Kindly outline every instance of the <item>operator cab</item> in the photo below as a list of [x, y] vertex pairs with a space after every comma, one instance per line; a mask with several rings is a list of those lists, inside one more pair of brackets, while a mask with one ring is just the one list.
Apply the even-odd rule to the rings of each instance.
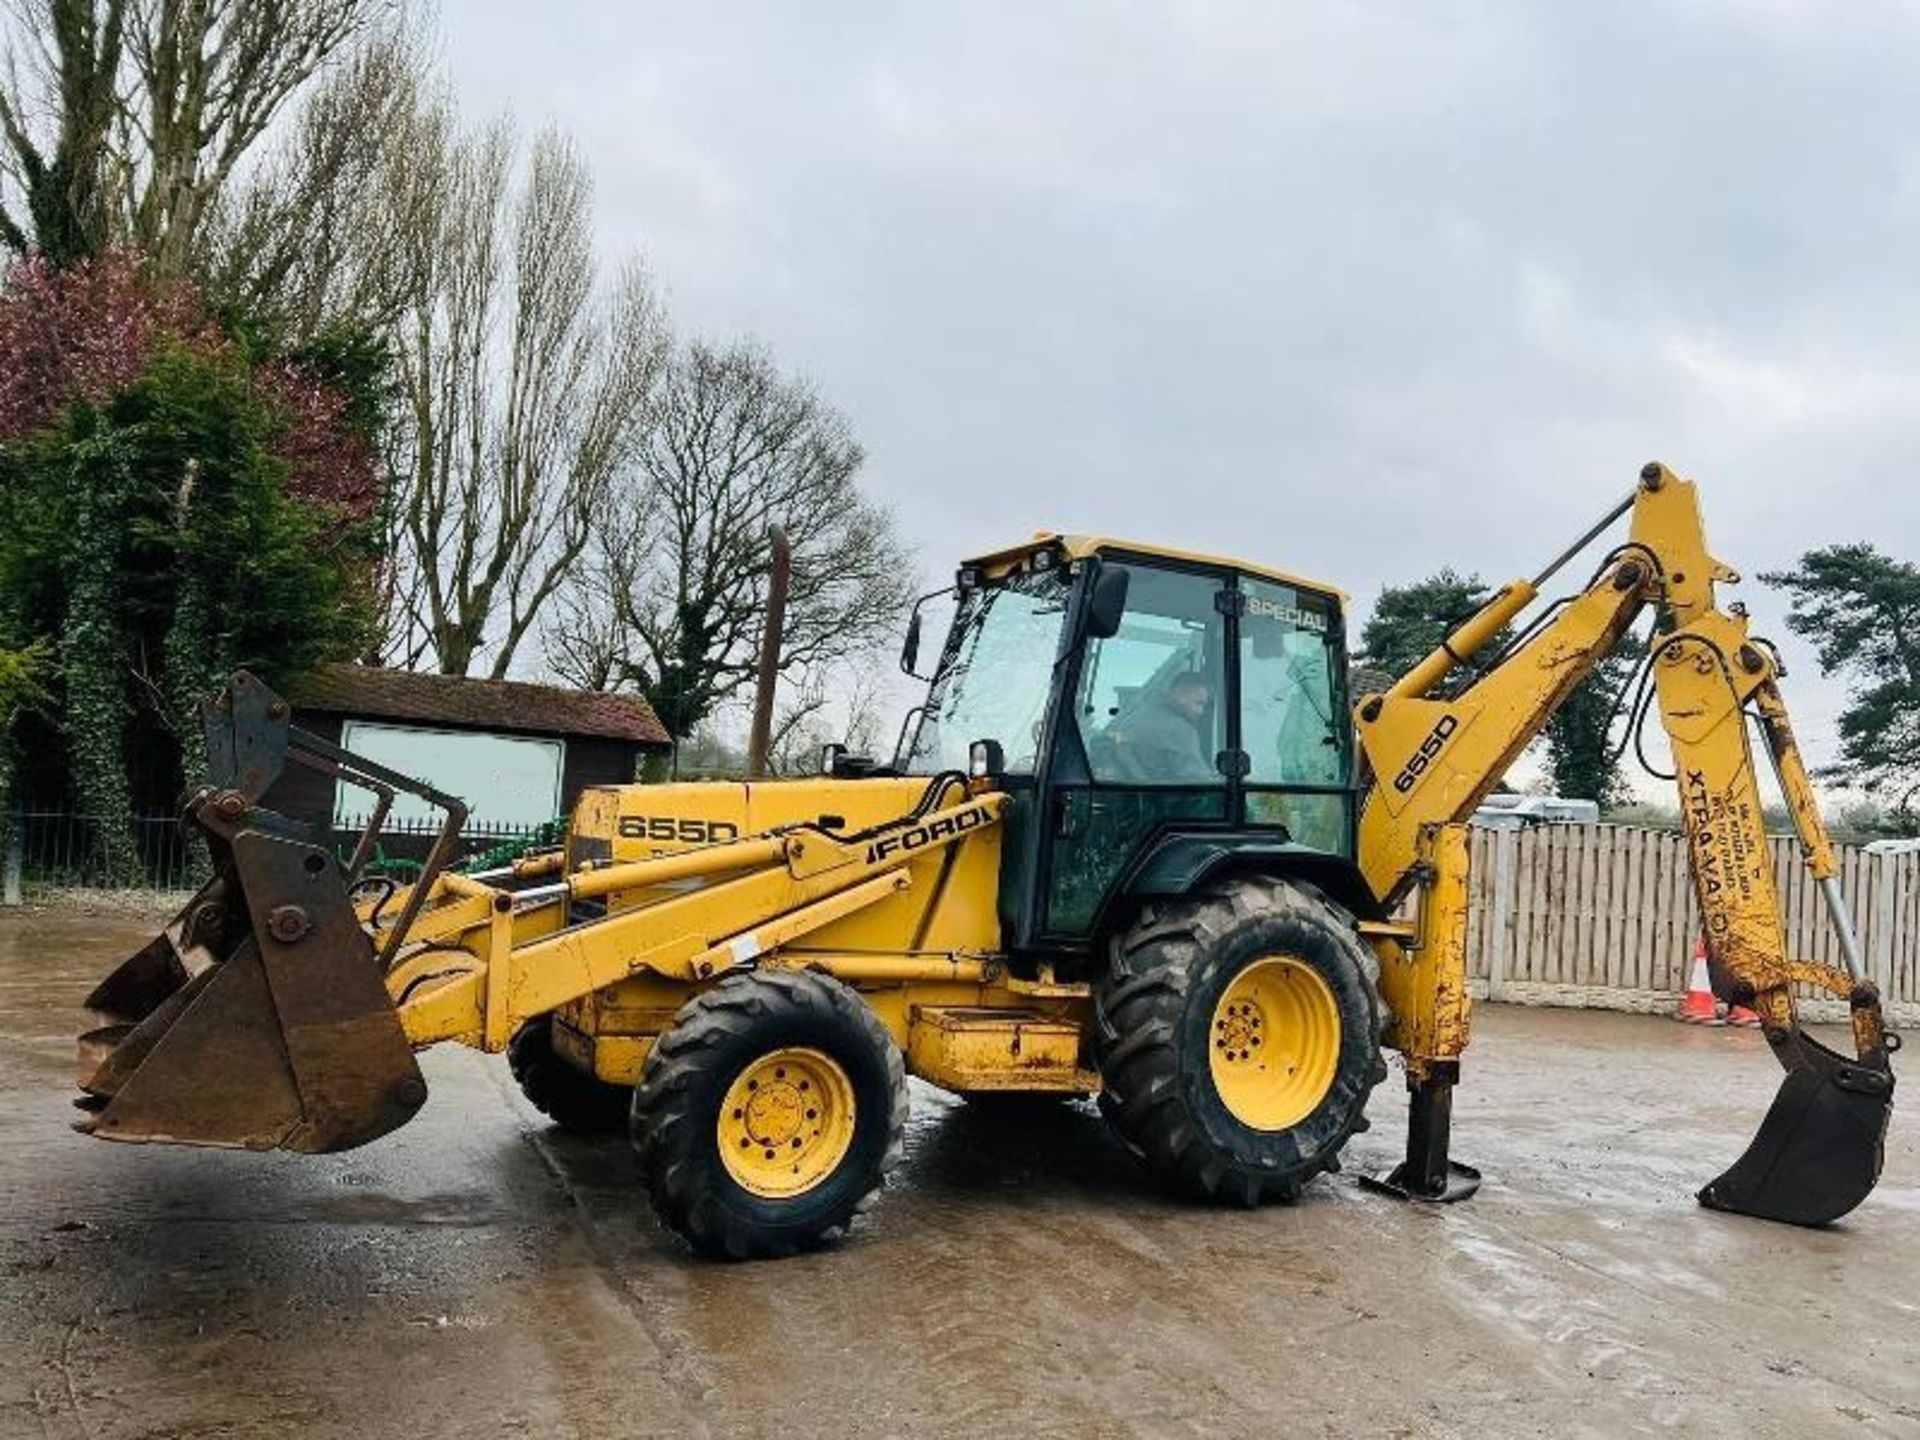
[[[1001, 896], [1008, 945], [1017, 952], [1079, 951], [1107, 929], [1119, 901], [1252, 852], [1287, 863], [1334, 862], [1347, 873], [1354, 853], [1355, 795], [1341, 593], [1331, 586], [1199, 555], [1096, 538], [1046, 536], [963, 565], [951, 592], [956, 611], [921, 710], [904, 732], [897, 768], [920, 775], [988, 768], [1011, 796]], [[902, 666], [915, 674], [920, 626], [916, 607]]]

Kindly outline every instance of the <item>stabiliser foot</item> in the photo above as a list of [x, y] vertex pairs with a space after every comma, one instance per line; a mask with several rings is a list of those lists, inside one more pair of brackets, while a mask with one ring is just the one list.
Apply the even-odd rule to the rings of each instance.
[[1476, 1192], [1482, 1180], [1479, 1170], [1450, 1159], [1451, 1097], [1458, 1070], [1451, 1068], [1409, 1085], [1410, 1095], [1406, 1159], [1388, 1171], [1360, 1177], [1360, 1183], [1368, 1189], [1405, 1199], [1433, 1203], [1451, 1203], [1464, 1200]]
[[1409, 1168], [1404, 1162], [1385, 1171], [1359, 1176], [1361, 1185], [1368, 1189], [1406, 1200], [1437, 1204], [1452, 1203], [1467, 1199], [1479, 1189], [1482, 1177], [1479, 1169], [1449, 1159], [1444, 1174], [1435, 1185], [1433, 1176], [1423, 1173], [1410, 1177]]

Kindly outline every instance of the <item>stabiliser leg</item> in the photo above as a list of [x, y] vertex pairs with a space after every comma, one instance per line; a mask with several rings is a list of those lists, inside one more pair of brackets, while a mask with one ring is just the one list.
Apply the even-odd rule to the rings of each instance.
[[1368, 1188], [1402, 1198], [1433, 1203], [1453, 1203], [1470, 1197], [1479, 1188], [1481, 1177], [1479, 1170], [1449, 1158], [1452, 1094], [1458, 1075], [1457, 1061], [1438, 1066], [1424, 1080], [1409, 1079], [1409, 1116], [1405, 1158], [1398, 1166], [1377, 1175], [1363, 1175], [1360, 1182]]

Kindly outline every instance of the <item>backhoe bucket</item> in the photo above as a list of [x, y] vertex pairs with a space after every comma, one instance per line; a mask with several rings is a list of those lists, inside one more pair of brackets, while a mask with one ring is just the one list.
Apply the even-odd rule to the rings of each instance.
[[[94, 1023], [79, 1039], [80, 1131], [113, 1140], [325, 1152], [361, 1145], [405, 1123], [423, 1103], [427, 1091], [383, 978], [383, 965], [348, 896], [350, 873], [302, 827], [256, 804], [289, 753], [287, 708], [257, 681], [241, 673], [205, 708], [213, 784], [188, 801], [186, 820], [206, 838], [217, 874], [163, 931], [105, 979], [85, 1000]], [[342, 775], [353, 758], [329, 746], [325, 766]], [[293, 744], [326, 745], [295, 730]]]
[[1724, 1173], [1699, 1192], [1699, 1201], [1710, 1208], [1811, 1227], [1827, 1224], [1849, 1213], [1872, 1191], [1880, 1175], [1895, 1083], [1884, 1051], [1855, 1061], [1831, 1050], [1802, 1033], [1794, 1033], [1775, 1048], [1789, 1070], [1774, 1101], [1746, 1152]]

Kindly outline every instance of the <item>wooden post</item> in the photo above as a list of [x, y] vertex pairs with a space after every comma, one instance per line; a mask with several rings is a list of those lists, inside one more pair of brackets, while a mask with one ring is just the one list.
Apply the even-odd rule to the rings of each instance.
[[0, 882], [0, 902], [7, 906], [16, 907], [22, 905], [23, 827], [17, 823], [6, 823], [5, 830], [4, 880]]
[[1899, 857], [1888, 855], [1865, 856], [1873, 886], [1873, 902], [1868, 934], [1863, 938], [1870, 958], [1869, 974], [1881, 985], [1883, 995], [1893, 999], [1897, 984], [1894, 961]]
[[1493, 831], [1493, 863], [1488, 945], [1488, 1000], [1500, 1000], [1503, 995], [1512, 946], [1511, 921], [1515, 872], [1514, 857], [1518, 832], [1507, 829]]
[[784, 527], [773, 525], [769, 530], [772, 552], [772, 565], [759, 661], [757, 687], [747, 758], [747, 779], [759, 779], [765, 777], [769, 755], [773, 706], [791, 567], [791, 545]]

